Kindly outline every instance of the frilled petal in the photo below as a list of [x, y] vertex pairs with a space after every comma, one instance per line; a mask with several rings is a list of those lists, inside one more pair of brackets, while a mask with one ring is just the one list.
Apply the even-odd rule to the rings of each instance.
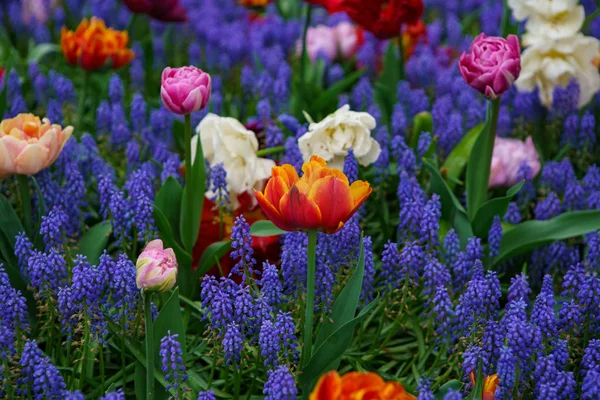
[[48, 162], [49, 150], [37, 143], [27, 145], [15, 160], [16, 172], [21, 174], [32, 175], [38, 172], [48, 166]]
[[288, 187], [290, 187], [300, 179], [296, 170], [292, 165], [288, 164], [283, 164], [285, 165], [273, 167], [272, 172], [272, 177], [281, 177], [284, 181]]
[[299, 190], [296, 185], [293, 185], [291, 189], [282, 197], [279, 206], [282, 219], [290, 226], [298, 227], [296, 229], [316, 229], [320, 228], [322, 220], [322, 215], [317, 205], [314, 201], [309, 199], [307, 195]]
[[262, 192], [255, 190], [254, 192], [257, 202], [267, 218], [274, 224], [279, 228], [286, 231], [293, 231], [297, 230], [295, 226], [290, 225], [285, 221], [283, 219], [278, 209], [277, 210], [273, 204], [272, 205]]
[[363, 204], [372, 192], [372, 189], [369, 183], [364, 181], [354, 181], [350, 187], [350, 190], [354, 204], [351, 214], [357, 211], [359, 207]]

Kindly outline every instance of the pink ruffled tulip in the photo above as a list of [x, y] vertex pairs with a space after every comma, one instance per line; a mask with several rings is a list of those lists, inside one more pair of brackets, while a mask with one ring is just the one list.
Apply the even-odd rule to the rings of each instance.
[[73, 127], [69, 126], [64, 129], [59, 125], [53, 124], [46, 118], [42, 120], [32, 114], [20, 114], [13, 118], [3, 120], [0, 124], [0, 178], [14, 174], [33, 175], [52, 164], [56, 160], [73, 131]]
[[138, 258], [136, 265], [136, 283], [138, 288], [146, 291], [161, 292], [169, 291], [175, 285], [178, 268], [176, 257], [173, 250], [170, 248], [164, 249], [162, 240], [157, 239], [149, 242]]
[[336, 25], [334, 28], [336, 35], [340, 54], [345, 59], [352, 58], [360, 46], [362, 39], [361, 31], [356, 26], [349, 22], [345, 21]]
[[188, 114], [202, 109], [206, 107], [210, 98], [211, 92], [211, 76], [200, 69], [192, 66], [177, 68], [172, 68], [168, 67], [163, 70], [161, 82], [161, 95], [163, 103], [168, 109], [174, 113], [182, 115]]
[[[323, 57], [332, 62], [336, 57], [338, 52], [336, 31], [334, 29], [324, 25], [317, 25], [319, 26], [309, 28], [307, 32], [306, 43], [307, 49], [307, 53], [311, 61], [316, 61], [319, 57]], [[300, 56], [302, 49], [302, 44], [301, 41], [298, 42], [297, 51]]]
[[507, 39], [496, 37], [487, 37], [483, 32], [474, 39], [469, 49], [469, 53], [464, 53], [460, 56], [459, 69], [466, 82], [472, 87], [493, 100], [509, 89], [513, 83], [519, 76], [521, 69], [519, 39], [514, 35], [509, 35]]
[[526, 165], [530, 173], [529, 179], [535, 177], [539, 172], [541, 168], [539, 157], [530, 135], [525, 142], [517, 139], [508, 139], [497, 137], [495, 141], [492, 159], [489, 186], [490, 188], [503, 187], [509, 187], [518, 183], [520, 178], [519, 173], [521, 166]]

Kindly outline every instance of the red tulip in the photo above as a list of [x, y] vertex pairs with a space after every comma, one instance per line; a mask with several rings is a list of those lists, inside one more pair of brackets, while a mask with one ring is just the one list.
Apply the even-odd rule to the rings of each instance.
[[157, 20], [165, 22], [183, 22], [187, 20], [187, 13], [185, 8], [179, 4], [181, 0], [124, 0], [125, 5], [134, 13], [142, 14], [146, 14]]

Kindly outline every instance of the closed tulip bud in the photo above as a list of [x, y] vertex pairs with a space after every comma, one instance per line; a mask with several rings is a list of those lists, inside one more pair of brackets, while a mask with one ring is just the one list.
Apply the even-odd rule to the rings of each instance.
[[150, 242], [139, 256], [136, 265], [136, 279], [137, 287], [146, 291], [155, 292], [164, 292], [168, 291], [174, 287], [176, 281], [178, 266], [175, 254], [171, 248], [164, 249], [162, 240], [157, 239]]
[[172, 68], [168, 67], [163, 70], [161, 82], [161, 97], [164, 104], [171, 112], [178, 114], [183, 115], [198, 111], [206, 107], [210, 98], [211, 92], [211, 76], [200, 69], [192, 66], [177, 68]]
[[473, 40], [468, 53], [464, 53], [460, 56], [459, 65], [459, 70], [467, 83], [490, 99], [493, 100], [509, 89], [520, 74], [521, 68], [520, 45], [517, 36], [509, 34], [507, 39], [499, 37], [487, 37], [483, 32]]

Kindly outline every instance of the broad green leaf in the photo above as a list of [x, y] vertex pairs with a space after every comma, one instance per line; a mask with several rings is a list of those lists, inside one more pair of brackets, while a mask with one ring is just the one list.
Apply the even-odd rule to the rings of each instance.
[[86, 232], [83, 235], [79, 241], [78, 245], [79, 253], [86, 256], [88, 262], [92, 265], [97, 265], [101, 256], [107, 245], [112, 231], [112, 225], [109, 223], [104, 221], [97, 224], [92, 227]]
[[184, 295], [189, 296], [192, 290], [191, 281], [192, 256], [180, 246], [174, 237], [172, 228], [167, 219], [160, 209], [155, 204], [153, 213], [156, 225], [158, 229], [160, 237], [163, 241], [166, 248], [172, 248], [176, 255], [179, 267], [177, 278], [177, 283], [181, 291]]
[[36, 46], [32, 48], [28, 55], [28, 63], [33, 61], [38, 62], [46, 55], [56, 52], [60, 51], [60, 47], [58, 44], [48, 43], [44, 43]]
[[342, 356], [344, 352], [351, 343], [355, 327], [362, 322], [376, 305], [379, 299], [375, 299], [364, 308], [357, 317], [349, 321], [338, 329], [323, 342], [316, 350], [308, 363], [304, 369], [303, 373], [300, 377], [301, 382], [311, 382], [326, 372], [332, 360], [335, 360]]
[[419, 113], [414, 117], [412, 137], [411, 138], [411, 145], [415, 150], [417, 147], [419, 138], [422, 132], [433, 132], [433, 122], [431, 114], [427, 110]]
[[[495, 128], [493, 129], [492, 115], [493, 115], [492, 107], [492, 102], [488, 102], [487, 116], [485, 124], [471, 151], [467, 166], [466, 179], [467, 211], [470, 221], [474, 220], [475, 214], [480, 207], [487, 199], [491, 160], [495, 137]], [[493, 104], [498, 104], [496, 99]]]
[[479, 124], [470, 130], [453, 149], [442, 166], [442, 170], [445, 170], [445, 175], [449, 180], [448, 185], [453, 189], [455, 185], [454, 181], [458, 180], [467, 163], [470, 154], [476, 141], [484, 126], [484, 124]]
[[[335, 300], [330, 317], [332, 318], [325, 318], [316, 338], [314, 348], [319, 348], [325, 341], [329, 337], [342, 326], [354, 318], [358, 306], [364, 275], [364, 269], [365, 261], [363, 235], [361, 234], [360, 246], [358, 263], [354, 269], [350, 278]], [[330, 360], [330, 364], [326, 368], [326, 370], [336, 370], [341, 360], [341, 356]]]
[[337, 82], [332, 85], [318, 96], [311, 106], [311, 109], [319, 111], [330, 109], [330, 104], [337, 104], [337, 99], [339, 95], [351, 87], [362, 76], [366, 73], [366, 70], [359, 70], [349, 74], [343, 79]]
[[[178, 226], [180, 219], [180, 211], [181, 197], [183, 193], [183, 189], [180, 183], [174, 177], [169, 177], [165, 182], [157, 194], [155, 200], [155, 206], [162, 211], [169, 223], [173, 234], [178, 235], [178, 230], [173, 230], [172, 227]], [[173, 239], [179, 240], [178, 236]]]
[[499, 264], [511, 257], [522, 254], [542, 245], [558, 240], [563, 240], [568, 238], [580, 236], [600, 229], [600, 210], [588, 210], [586, 211], [579, 211], [567, 212], [547, 221], [530, 220], [517, 225], [505, 233], [502, 241], [498, 257], [494, 260], [494, 264]]
[[286, 232], [275, 226], [271, 221], [267, 220], [260, 220], [252, 224], [250, 232], [252, 236], [261, 237], [275, 236], [278, 235], [285, 234]]
[[397, 86], [400, 79], [400, 60], [397, 52], [397, 48], [394, 41], [390, 41], [384, 57], [383, 70], [375, 84], [375, 101], [379, 106], [381, 110], [384, 123], [389, 124], [393, 107], [397, 100]]
[[458, 391], [462, 388], [462, 383], [458, 380], [454, 379], [446, 383], [439, 388], [434, 394], [434, 396], [435, 400], [443, 400], [443, 399], [447, 393], [451, 390]]
[[205, 249], [202, 255], [195, 271], [192, 271], [191, 278], [191, 298], [195, 298], [198, 293], [200, 286], [199, 280], [231, 249], [231, 241], [221, 241], [212, 244]]
[[[181, 240], [187, 253], [191, 253], [196, 242], [199, 232], [205, 193], [205, 185], [206, 175], [204, 159], [201, 142], [201, 140], [197, 140], [195, 161], [192, 166], [192, 171], [186, 171], [186, 175], [190, 173], [193, 186], [192, 188], [186, 181], [181, 200], [181, 207], [180, 228]], [[188, 204], [188, 190], [193, 192], [191, 198], [192, 204]]]
[[450, 222], [460, 239], [461, 247], [465, 246], [469, 238], [473, 236], [471, 224], [463, 207], [440, 174], [437, 168], [432, 164], [430, 160], [423, 159], [423, 164], [426, 169], [430, 171], [431, 175], [430, 186], [430, 192], [437, 193], [440, 197], [442, 208], [442, 217]]
[[0, 194], [0, 231], [3, 235], [5, 239], [6, 247], [1, 249], [3, 258], [8, 262], [10, 262], [16, 269], [16, 257], [14, 254], [14, 248], [16, 241], [16, 237], [19, 233], [24, 232], [23, 226], [15, 211], [9, 201], [4, 195]]
[[473, 232], [476, 237], [482, 238], [486, 238], [495, 216], [497, 215], [501, 218], [504, 217], [509, 205], [513, 198], [520, 190], [526, 182], [522, 181], [509, 189], [504, 197], [491, 199], [486, 202], [478, 209], [472, 222]]

